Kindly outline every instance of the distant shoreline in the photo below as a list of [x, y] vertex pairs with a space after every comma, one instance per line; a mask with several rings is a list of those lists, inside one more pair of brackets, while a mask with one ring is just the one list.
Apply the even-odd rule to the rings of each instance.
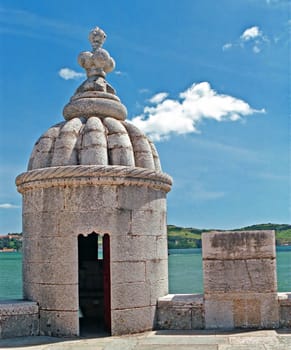
[[[168, 243], [168, 249], [175, 249], [201, 248], [201, 236], [203, 232], [218, 231], [224, 232], [227, 231], [236, 231], [251, 230], [249, 231], [258, 230], [275, 230], [276, 246], [291, 246], [291, 225], [287, 224], [282, 224], [266, 223], [264, 224], [258, 224], [237, 229], [229, 230], [207, 229], [200, 229], [189, 227], [184, 227], [173, 225], [167, 225]], [[10, 252], [15, 251], [21, 251], [22, 247], [22, 233], [9, 233], [2, 236], [0, 234], [0, 252], [4, 252], [8, 249]]]

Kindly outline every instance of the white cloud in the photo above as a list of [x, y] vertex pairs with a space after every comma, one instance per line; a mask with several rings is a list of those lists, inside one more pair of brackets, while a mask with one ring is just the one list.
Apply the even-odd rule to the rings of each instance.
[[75, 80], [87, 77], [85, 73], [80, 73], [73, 70], [69, 68], [61, 68], [58, 73], [60, 77], [66, 80], [70, 80], [74, 79]]
[[263, 32], [258, 26], [253, 26], [244, 30], [243, 32], [237, 40], [233, 42], [229, 42], [223, 45], [222, 50], [225, 51], [229, 50], [233, 48], [238, 47], [242, 49], [246, 49], [248, 46], [252, 51], [253, 53], [257, 54], [261, 52], [264, 46], [270, 42], [269, 38]]
[[236, 121], [248, 115], [256, 113], [263, 113], [266, 111], [253, 109], [247, 102], [229, 95], [220, 94], [213, 90], [208, 82], [201, 82], [193, 85], [183, 92], [179, 93], [179, 99], [172, 99], [166, 98], [169, 94], [163, 93], [163, 98], [154, 106], [145, 106], [142, 114], [133, 118], [131, 122], [155, 140], [159, 140], [166, 139], [173, 134], [183, 134], [199, 132], [197, 126], [202, 120], [209, 119], [215, 120], [219, 122], [226, 121]]
[[153, 104], [157, 104], [160, 103], [167, 98], [168, 94], [169, 93], [162, 92], [160, 93], [158, 93], [154, 95], [154, 96], [149, 99], [149, 102]]
[[253, 47], [253, 51], [254, 53], [258, 53], [261, 52], [261, 48], [259, 46], [255, 45]]
[[2, 203], [4, 204], [0, 204], [0, 209], [11, 209], [20, 208], [20, 206], [11, 204], [9, 203]]
[[243, 33], [240, 37], [243, 41], [248, 41], [255, 38], [260, 37], [262, 36], [262, 32], [260, 31], [258, 26], [254, 26], [245, 30]]
[[227, 43], [225, 44], [224, 44], [222, 48], [224, 50], [222, 51], [230, 50], [228, 49], [232, 48], [233, 44], [232, 46], [232, 43]]

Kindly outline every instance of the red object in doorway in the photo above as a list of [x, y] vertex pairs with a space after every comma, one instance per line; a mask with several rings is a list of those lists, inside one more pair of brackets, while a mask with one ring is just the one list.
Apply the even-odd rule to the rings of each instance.
[[106, 330], [111, 333], [111, 288], [110, 267], [110, 237], [107, 233], [103, 237], [103, 277], [104, 299], [104, 322], [105, 330]]

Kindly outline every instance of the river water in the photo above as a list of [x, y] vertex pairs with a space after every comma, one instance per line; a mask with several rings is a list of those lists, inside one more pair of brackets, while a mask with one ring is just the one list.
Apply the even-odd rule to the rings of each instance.
[[[169, 293], [203, 293], [202, 260], [201, 253], [201, 249], [171, 249], [169, 252]], [[5, 299], [22, 298], [22, 253], [0, 253], [0, 299]], [[285, 247], [277, 247], [277, 265], [278, 291], [281, 292], [291, 291], [291, 246]]]

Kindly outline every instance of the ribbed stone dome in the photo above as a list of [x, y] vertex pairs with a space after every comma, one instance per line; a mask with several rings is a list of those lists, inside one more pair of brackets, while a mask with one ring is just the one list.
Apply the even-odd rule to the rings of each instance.
[[124, 166], [145, 168], [157, 171], [161, 171], [160, 161], [154, 145], [139, 129], [132, 124], [126, 121], [122, 121], [109, 117], [93, 117], [87, 118], [83, 117], [70, 119], [70, 120], [57, 124], [48, 129], [39, 139], [36, 143], [32, 152], [27, 170], [31, 170], [49, 167], [73, 165], [120, 165]]
[[154, 145], [139, 129], [129, 122], [125, 121], [127, 113], [126, 107], [122, 104], [113, 87], [109, 85], [105, 78], [107, 73], [114, 69], [115, 63], [107, 51], [102, 48], [106, 35], [100, 28], [96, 27], [90, 32], [89, 37], [92, 47], [92, 51], [81, 52], [78, 58], [79, 64], [86, 70], [87, 78], [77, 89], [67, 105], [63, 108], [63, 114], [65, 121], [53, 126], [39, 138], [35, 145], [29, 161], [28, 170], [32, 170], [53, 167], [81, 165], [119, 166], [138, 167], [160, 172], [161, 170], [159, 158]]

